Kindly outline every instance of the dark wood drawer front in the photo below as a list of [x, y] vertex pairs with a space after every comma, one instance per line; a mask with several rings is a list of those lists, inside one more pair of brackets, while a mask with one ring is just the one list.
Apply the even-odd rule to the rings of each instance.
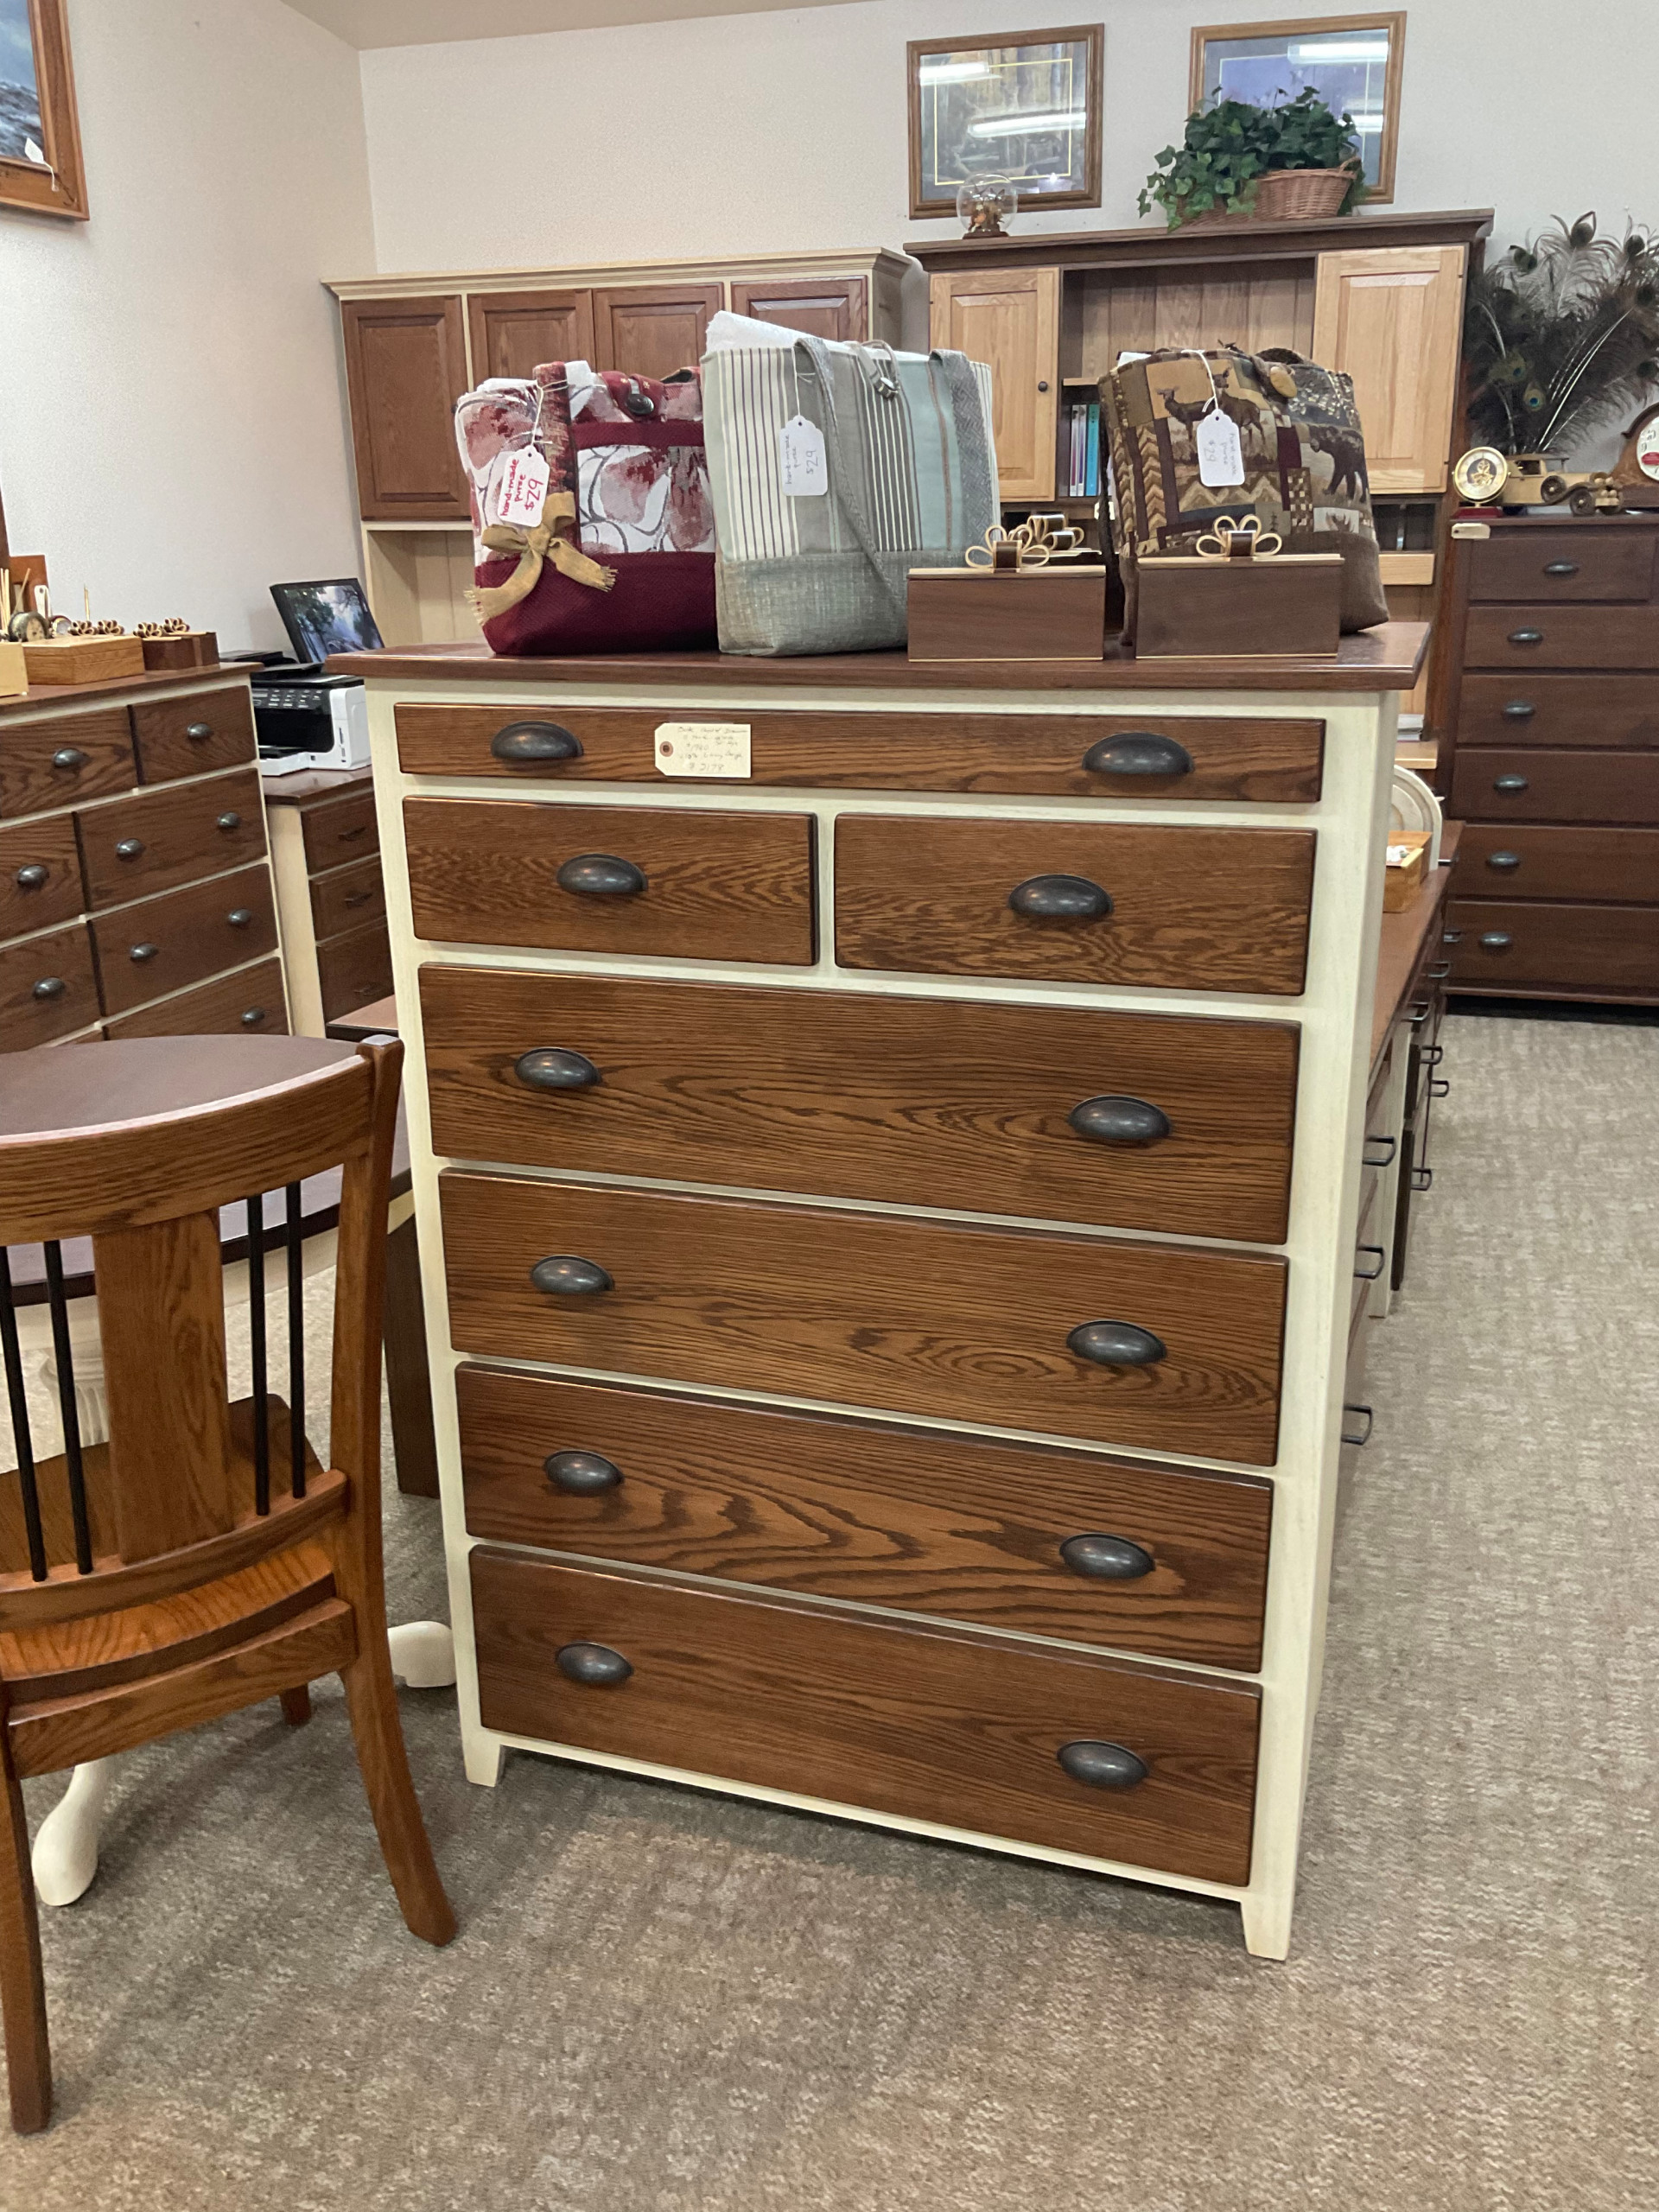
[[1659, 684], [1647, 675], [1527, 675], [1523, 677], [1469, 674], [1463, 679], [1458, 716], [1458, 740], [1460, 746], [1532, 746], [1599, 749], [1659, 747]]
[[97, 1023], [100, 1011], [90, 939], [85, 925], [79, 924], [0, 950], [0, 1052], [42, 1046]]
[[131, 710], [143, 782], [154, 785], [252, 761], [257, 754], [250, 693], [246, 684], [236, 684], [203, 692], [135, 704]]
[[15, 817], [67, 806], [78, 800], [130, 791], [137, 780], [127, 709], [111, 708], [86, 713], [9, 722], [0, 748], [0, 816]]
[[332, 1020], [391, 994], [394, 986], [387, 925], [383, 919], [320, 944], [317, 956], [321, 1001], [325, 1020]]
[[1648, 601], [1653, 595], [1655, 556], [1659, 533], [1649, 527], [1611, 529], [1593, 524], [1586, 529], [1527, 529], [1518, 533], [1497, 530], [1491, 538], [1469, 546], [1471, 602]]
[[302, 833], [308, 871], [314, 875], [378, 851], [378, 817], [372, 788], [302, 810]]
[[1447, 925], [1462, 935], [1451, 949], [1454, 963], [1449, 988], [1602, 990], [1615, 994], [1652, 995], [1659, 993], [1659, 906], [1457, 900], [1452, 904]]
[[1543, 669], [1659, 670], [1659, 604], [1637, 607], [1517, 604], [1470, 607], [1466, 625], [1465, 658], [1468, 667], [1527, 671]]
[[406, 842], [416, 934], [433, 940], [797, 964], [813, 959], [811, 819], [804, 816], [440, 799], [405, 801]]
[[[1020, 1841], [1237, 1885], [1249, 1879], [1259, 1705], [1254, 1686], [1033, 1646], [986, 1632], [887, 1623], [820, 1608], [525, 1559], [482, 1548], [470, 1557], [483, 1722], [503, 1732]], [[1063, 1749], [1087, 1745], [1114, 1745], [1137, 1762], [1132, 1787], [1090, 1787], [1059, 1764]], [[631, 1670], [623, 1681], [601, 1684], [569, 1679], [558, 1657], [576, 1644], [620, 1655]]]
[[1515, 824], [1511, 827], [1466, 825], [1458, 855], [1457, 886], [1465, 897], [1536, 899], [1613, 900], [1648, 904], [1659, 903], [1659, 829], [1582, 829]]
[[264, 856], [265, 837], [257, 771], [140, 793], [124, 801], [81, 812], [76, 819], [85, 863], [89, 904], [95, 909], [120, 904]]
[[[1274, 1456], [1285, 1276], [1281, 1260], [1029, 1230], [972, 1229], [892, 1217], [450, 1173], [441, 1184], [454, 1342], [461, 1351], [785, 1395], [1266, 1465]], [[573, 1255], [608, 1274], [612, 1286], [580, 1294], [537, 1287], [531, 1271], [552, 1255]], [[1120, 1357], [1097, 1364], [1069, 1340], [1093, 1323], [1112, 1325], [1076, 1344]], [[567, 1280], [575, 1270], [548, 1270], [541, 1280]]]
[[1460, 748], [1457, 753], [1447, 812], [1453, 817], [1490, 822], [1602, 823], [1611, 825], [1659, 825], [1659, 754]]
[[289, 1034], [281, 963], [273, 957], [233, 974], [221, 976], [139, 1012], [111, 1020], [105, 1025], [109, 1038], [235, 1033], [264, 1036]]
[[[836, 828], [836, 958], [846, 967], [1293, 995], [1303, 989], [1315, 838], [1311, 832], [842, 815]], [[1110, 909], [1089, 917], [1015, 910], [1065, 903], [1068, 881], [1107, 896]]]
[[[862, 712], [842, 710], [749, 712], [752, 784], [766, 785], [1226, 799], [1284, 804], [1314, 801], [1319, 795], [1325, 725], [1320, 721], [1244, 717], [1167, 717], [1121, 715]], [[402, 704], [395, 709], [401, 766], [410, 774], [508, 777], [527, 781], [660, 781], [654, 762], [657, 728], [664, 721], [720, 721], [705, 706], [685, 711], [565, 706], [512, 708]], [[525, 720], [563, 733], [582, 748], [564, 758], [524, 758], [549, 737], [512, 737]]]
[[800, 1415], [641, 1390], [564, 1382], [463, 1365], [457, 1373], [467, 1526], [475, 1535], [816, 1596], [904, 1609], [976, 1624], [1243, 1669], [1259, 1665], [1272, 1489], [1260, 1478], [1184, 1474], [1052, 1447], [1013, 1446], [880, 1423]]
[[378, 852], [314, 880], [310, 886], [315, 932], [319, 941], [385, 918], [385, 898], [382, 869]]
[[274, 905], [269, 868], [262, 863], [99, 917], [92, 922], [106, 1012], [118, 1014], [276, 950]]
[[0, 940], [74, 918], [81, 912], [83, 901], [82, 879], [73, 817], [61, 814], [0, 831]]
[[[1294, 1027], [843, 993], [654, 982], [428, 966], [422, 969], [423, 1020], [435, 1148], [452, 1157], [742, 1186], [1274, 1243], [1286, 1233], [1299, 1034]], [[550, 1050], [584, 1059], [592, 1077], [565, 1061], [519, 1061]], [[584, 1087], [537, 1088], [577, 1075]]]

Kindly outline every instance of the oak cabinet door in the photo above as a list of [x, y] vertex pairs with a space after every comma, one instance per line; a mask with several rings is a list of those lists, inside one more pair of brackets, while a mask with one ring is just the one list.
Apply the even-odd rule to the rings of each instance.
[[1005, 500], [1052, 498], [1055, 490], [1058, 405], [1058, 322], [1059, 271], [1052, 268], [960, 272], [934, 276], [931, 287], [931, 341], [934, 346], [957, 349], [991, 367], [993, 385], [993, 416], [1001, 494]]
[[593, 293], [594, 341], [593, 364], [596, 368], [622, 371], [646, 379], [662, 380], [681, 368], [696, 365], [702, 354], [708, 320], [723, 306], [723, 287], [719, 283], [603, 289]]
[[1455, 246], [1342, 251], [1318, 256], [1313, 352], [1316, 361], [1353, 378], [1372, 493], [1443, 491], [1446, 486], [1459, 369], [1465, 248]]
[[857, 343], [868, 336], [867, 289], [863, 277], [846, 277], [815, 281], [796, 280], [769, 283], [734, 280], [731, 287], [733, 312], [830, 340]]
[[458, 296], [342, 302], [341, 310], [360, 512], [365, 519], [467, 519], [469, 512], [467, 491], [454, 441], [453, 408], [467, 386], [461, 307]]
[[593, 359], [594, 337], [592, 296], [587, 289], [470, 294], [467, 303], [474, 380], [480, 382], [488, 378], [530, 378], [537, 367], [549, 362]]

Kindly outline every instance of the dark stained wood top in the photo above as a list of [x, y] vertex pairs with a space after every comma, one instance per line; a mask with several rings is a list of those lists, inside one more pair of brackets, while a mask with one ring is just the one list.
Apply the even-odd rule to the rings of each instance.
[[389, 995], [338, 1017], [326, 1025], [329, 1038], [360, 1041], [377, 1036], [399, 1034], [396, 995]]
[[1463, 823], [1446, 820], [1443, 824], [1440, 865], [1429, 874], [1408, 907], [1383, 915], [1375, 998], [1370, 1065], [1374, 1072], [1395, 1021], [1399, 1018], [1431, 931], [1438, 927], [1448, 892]]
[[5, 1084], [0, 1087], [0, 1141], [114, 1126], [182, 1113], [305, 1078], [354, 1057], [352, 1046], [312, 1038], [202, 1035], [48, 1046], [5, 1056]]
[[1175, 662], [1120, 658], [1098, 661], [944, 664], [911, 663], [902, 652], [782, 658], [704, 652], [512, 658], [493, 655], [481, 639], [334, 656], [327, 662], [328, 672], [397, 681], [656, 685], [676, 689], [720, 684], [773, 689], [787, 686], [921, 691], [1238, 691], [1374, 692], [1411, 689], [1426, 655], [1429, 626], [1417, 622], [1389, 622], [1343, 639], [1333, 663], [1232, 656]]
[[372, 787], [372, 768], [366, 764], [358, 768], [301, 771], [284, 775], [262, 768], [262, 779], [266, 805], [282, 804], [301, 806], [344, 796], [354, 791]]
[[202, 668], [151, 671], [91, 683], [31, 686], [27, 694], [0, 700], [0, 723], [22, 713], [48, 708], [105, 705], [126, 696], [141, 697], [219, 682], [248, 683], [250, 671], [247, 666], [220, 664]]
[[1125, 231], [943, 238], [911, 243], [904, 249], [931, 271], [1034, 265], [1069, 268], [1150, 268], [1173, 263], [1232, 263], [1249, 260], [1302, 258], [1325, 251], [1448, 244], [1471, 245], [1491, 233], [1492, 209], [1413, 213], [1379, 209], [1345, 217], [1254, 221], [1169, 230], [1153, 224]]

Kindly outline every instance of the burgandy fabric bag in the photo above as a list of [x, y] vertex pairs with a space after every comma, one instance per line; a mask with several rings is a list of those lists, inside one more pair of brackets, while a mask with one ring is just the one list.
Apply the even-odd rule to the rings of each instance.
[[[1280, 533], [1286, 552], [1338, 552], [1343, 559], [1341, 629], [1350, 632], [1387, 620], [1362, 433], [1351, 378], [1282, 351], [1255, 355], [1225, 347], [1203, 353], [1165, 350], [1123, 362], [1100, 379], [1103, 410], [1109, 429], [1117, 517], [1114, 534], [1126, 595], [1125, 638], [1133, 640], [1137, 557], [1161, 553], [1190, 554], [1218, 519], [1258, 516], [1262, 530]], [[1198, 423], [1217, 407], [1238, 429], [1244, 482], [1211, 487], [1201, 480], [1196, 437]]]
[[[456, 438], [472, 495], [475, 588], [468, 595], [493, 652], [509, 657], [705, 648], [715, 641], [714, 527], [704, 450], [701, 380], [693, 368], [662, 383], [574, 362], [542, 365], [530, 379], [492, 379], [456, 403]], [[501, 457], [532, 452], [546, 461], [549, 477], [539, 521], [509, 524], [497, 518]]]
[[[718, 633], [723, 652], [754, 655], [795, 655], [884, 649], [906, 643], [907, 573], [911, 568], [956, 565], [1000, 517], [987, 369], [954, 351], [909, 355], [882, 347], [830, 342], [733, 317], [715, 317], [702, 365], [710, 490], [715, 515]], [[822, 435], [827, 488], [801, 496], [785, 492], [781, 441], [786, 426], [803, 419]], [[742, 343], [720, 343], [734, 328]]]

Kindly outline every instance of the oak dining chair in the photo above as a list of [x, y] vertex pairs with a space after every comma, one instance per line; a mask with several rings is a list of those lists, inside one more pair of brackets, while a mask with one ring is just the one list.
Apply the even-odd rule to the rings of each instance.
[[[389, 1182], [402, 1047], [394, 1041], [352, 1048], [317, 1042], [309, 1068], [259, 1058], [260, 1039], [233, 1040], [242, 1078], [231, 1085], [202, 1039], [142, 1039], [14, 1056], [0, 1099], [0, 1344], [19, 1465], [0, 1479], [0, 1985], [13, 2126], [27, 2133], [48, 2124], [53, 2094], [38, 1928], [20, 1782], [144, 1744], [272, 1697], [298, 1719], [311, 1681], [340, 1673], [369, 1807], [405, 1924], [435, 1946], [455, 1932], [409, 1773], [387, 1643], [380, 1541], [380, 1338]], [[248, 1207], [250, 1266], [264, 1268], [264, 1192], [299, 1186], [329, 1166], [340, 1166], [328, 1465], [322, 1465], [304, 1433], [302, 1330], [289, 1331], [288, 1398], [271, 1387], [261, 1290], [255, 1296], [251, 1394], [229, 1398], [219, 1209], [238, 1197]], [[63, 1451], [35, 1457], [10, 1279], [10, 1248], [42, 1243], [50, 1280], [64, 1242], [90, 1236], [108, 1416], [107, 1442], [81, 1440], [67, 1325], [56, 1349]], [[62, 1097], [86, 1070], [110, 1103], [105, 1117], [63, 1127]]]

